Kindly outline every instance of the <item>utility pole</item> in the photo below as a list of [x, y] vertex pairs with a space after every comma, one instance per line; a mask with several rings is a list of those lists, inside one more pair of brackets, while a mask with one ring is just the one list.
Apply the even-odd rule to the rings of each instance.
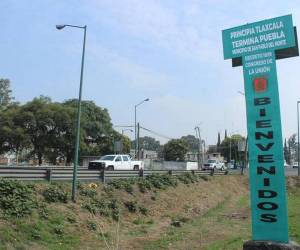
[[139, 161], [140, 159], [140, 146], [139, 142], [140, 134], [140, 125], [141, 124], [137, 123], [137, 157]]
[[247, 168], [247, 158], [248, 144], [248, 135], [246, 138], [245, 144], [244, 159], [244, 163], [241, 170], [241, 175], [245, 174], [244, 173], [244, 168]]
[[202, 156], [202, 162], [204, 165], [205, 155], [205, 141], [203, 140], [201, 140], [201, 144]]
[[134, 106], [135, 114], [135, 158], [137, 155], [138, 148], [139, 146], [138, 147], [137, 136], [137, 107], [143, 103], [148, 101], [151, 99], [147, 98], [145, 99], [139, 103]]
[[229, 162], [231, 165], [231, 136], [230, 138], [230, 145], [229, 149], [230, 147], [229, 158]]
[[202, 168], [203, 164], [203, 155], [200, 154], [203, 153], [202, 146], [202, 142], [201, 137], [200, 130], [199, 126], [197, 126], [195, 127], [196, 135], [198, 138], [199, 143], [198, 144], [199, 153], [198, 154], [198, 167], [199, 169]]
[[298, 164], [297, 162], [298, 172], [298, 176], [300, 176], [300, 164], [299, 166], [300, 157], [299, 152], [300, 154], [299, 150], [300, 152], [299, 145], [300, 147], [299, 142], [299, 105], [300, 101], [297, 101], [297, 126], [298, 124], [297, 129], [297, 133], [298, 131], [297, 136], [297, 160]]

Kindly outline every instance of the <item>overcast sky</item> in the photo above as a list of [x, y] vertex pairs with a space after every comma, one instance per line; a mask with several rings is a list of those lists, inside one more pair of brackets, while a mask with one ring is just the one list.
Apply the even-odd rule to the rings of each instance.
[[[292, 14], [294, 23], [300, 29], [300, 3], [294, 0], [276, 1], [255, 0], [251, 1], [216, 0], [76, 0], [0, 0], [1, 17], [0, 50], [0, 78], [9, 78], [12, 84], [13, 94], [17, 100], [23, 103], [39, 95], [50, 96], [55, 102], [78, 97], [83, 30], [67, 28], [58, 32], [55, 28], [56, 24], [88, 25], [87, 36], [86, 59], [84, 76], [83, 99], [92, 100], [98, 105], [108, 109], [114, 125], [134, 125], [134, 105], [149, 97], [150, 101], [138, 107], [138, 119], [143, 127], [148, 128], [168, 137], [175, 138], [194, 133], [194, 127], [200, 123], [202, 135], [208, 144], [216, 143], [218, 131], [224, 137], [224, 130], [246, 134], [245, 104], [244, 97], [237, 91], [243, 91], [242, 67], [232, 68], [229, 60], [223, 60], [221, 32], [224, 29], [281, 15]], [[277, 61], [281, 108], [283, 136], [288, 137], [297, 130], [296, 103], [300, 98], [300, 57]], [[142, 131], [141, 136], [150, 135]], [[156, 137], [163, 142], [167, 139]], [[133, 137], [129, 130], [126, 134]]]

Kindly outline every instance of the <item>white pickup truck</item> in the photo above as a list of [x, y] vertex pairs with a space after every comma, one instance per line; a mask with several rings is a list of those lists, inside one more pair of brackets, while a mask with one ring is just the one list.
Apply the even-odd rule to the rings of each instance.
[[143, 169], [145, 164], [141, 161], [132, 161], [130, 156], [128, 155], [104, 155], [106, 156], [102, 156], [99, 160], [90, 161], [88, 167], [88, 169], [103, 169], [112, 171], [113, 170], [136, 170]]
[[205, 163], [203, 164], [203, 168], [201, 169], [205, 170], [218, 169], [223, 170], [225, 169], [225, 165], [224, 162], [221, 161], [217, 159], [210, 159]]

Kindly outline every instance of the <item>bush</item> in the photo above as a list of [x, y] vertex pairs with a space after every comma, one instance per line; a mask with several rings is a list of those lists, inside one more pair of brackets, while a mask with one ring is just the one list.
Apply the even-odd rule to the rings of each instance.
[[85, 196], [92, 198], [96, 196], [97, 194], [97, 190], [92, 188], [82, 188], [80, 191], [80, 195]]
[[138, 208], [138, 205], [136, 201], [126, 201], [128, 202], [124, 202], [125, 207], [127, 208], [129, 212], [133, 213], [137, 212]]
[[55, 234], [59, 235], [63, 235], [64, 233], [64, 226], [61, 224], [57, 224], [59, 225], [55, 225], [54, 229], [53, 229]]
[[0, 207], [4, 215], [7, 216], [22, 217], [26, 215], [31, 214], [32, 210], [35, 206], [35, 201], [34, 203], [32, 194], [33, 188], [31, 185], [27, 185], [19, 181], [11, 180], [0, 179]]
[[120, 207], [118, 201], [115, 199], [97, 199], [95, 198], [90, 200], [82, 206], [83, 208], [88, 210], [91, 213], [96, 215], [97, 214], [108, 217], [112, 217], [114, 220], [118, 220], [119, 216], [119, 211]]
[[181, 175], [180, 175], [177, 177], [179, 181], [180, 181], [185, 184], [188, 184], [197, 182], [198, 180], [197, 176], [190, 173], [185, 173]]
[[152, 186], [158, 189], [165, 189], [169, 186], [173, 186], [173, 187], [177, 186], [177, 180], [175, 176], [171, 176], [171, 175], [166, 174], [164, 175], [151, 175], [146, 177], [146, 179], [150, 184]]
[[48, 219], [49, 215], [49, 211], [45, 203], [41, 203], [39, 204], [38, 204], [37, 208], [39, 216], [40, 216], [40, 218], [44, 219]]
[[138, 185], [140, 192], [145, 193], [147, 190], [151, 190], [151, 183], [150, 181], [146, 179], [143, 179], [139, 181], [138, 184]]
[[67, 220], [68, 222], [74, 224], [72, 223], [76, 223], [76, 217], [73, 215], [69, 215], [68, 217], [67, 215]]
[[123, 179], [113, 180], [112, 182], [108, 183], [108, 185], [116, 189], [124, 190], [129, 193], [132, 194], [133, 194], [133, 186], [136, 182], [136, 179], [132, 178], [133, 179]]
[[57, 186], [53, 185], [51, 185], [43, 191], [43, 195], [46, 201], [49, 202], [60, 202], [67, 203], [68, 199], [68, 197], [67, 192], [63, 190]]
[[91, 231], [96, 231], [97, 229], [97, 224], [96, 223], [92, 221], [88, 221], [87, 224], [88, 229]]
[[183, 223], [185, 223], [189, 221], [190, 220], [186, 217], [180, 216], [176, 216], [178, 217], [172, 218], [171, 225], [175, 227], [181, 227]]
[[209, 177], [207, 176], [203, 176], [205, 175], [199, 177], [201, 178], [201, 179], [205, 181], [209, 181]]
[[110, 185], [105, 185], [103, 188], [104, 192], [108, 193], [106, 194], [110, 194], [114, 191], [114, 187]]
[[148, 215], [148, 209], [145, 207], [140, 205], [139, 207], [139, 211], [144, 215]]

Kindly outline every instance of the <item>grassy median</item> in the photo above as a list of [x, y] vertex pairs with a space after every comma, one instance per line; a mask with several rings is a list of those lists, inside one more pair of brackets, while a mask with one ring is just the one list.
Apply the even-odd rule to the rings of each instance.
[[[78, 200], [76, 204], [72, 203], [69, 198], [71, 183], [34, 183], [30, 184], [0, 180], [0, 249], [149, 249], [198, 249], [217, 250], [224, 249], [229, 250], [240, 249], [244, 241], [250, 239], [250, 212], [248, 200], [248, 186], [246, 177], [234, 176], [197, 177], [190, 175], [178, 177], [165, 176], [152, 176], [142, 180], [130, 180], [116, 181], [104, 186], [100, 183], [80, 183], [78, 191]], [[298, 222], [300, 217], [300, 179], [290, 177], [288, 181], [290, 235], [293, 240], [300, 242], [300, 226]]]

